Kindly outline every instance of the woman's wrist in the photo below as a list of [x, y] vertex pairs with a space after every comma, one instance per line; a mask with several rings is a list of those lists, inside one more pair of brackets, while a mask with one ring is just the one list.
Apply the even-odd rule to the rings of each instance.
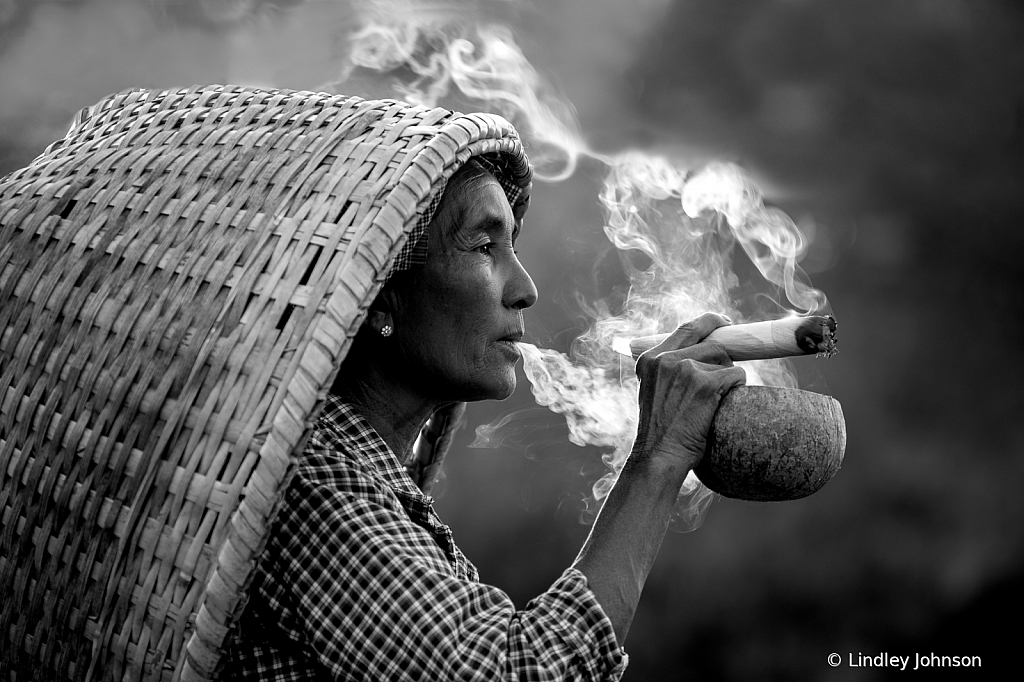
[[685, 475], [677, 465], [647, 456], [645, 452], [635, 450], [626, 461], [606, 499], [585, 544], [573, 565], [586, 576], [588, 584], [611, 621], [620, 645], [624, 641], [641, 595], [644, 583], [656, 558], [669, 523], [671, 512]]
[[649, 480], [655, 488], [664, 488], [675, 496], [689, 473], [700, 462], [700, 456], [685, 452], [677, 452], [667, 453], [646, 447], [642, 444], [635, 444], [624, 464], [620, 477], [626, 475], [633, 478]]

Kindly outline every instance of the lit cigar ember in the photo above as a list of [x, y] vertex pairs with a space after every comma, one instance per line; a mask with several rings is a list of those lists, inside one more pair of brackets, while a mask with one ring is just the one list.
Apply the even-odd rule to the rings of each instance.
[[[772, 359], [816, 354], [827, 358], [837, 353], [836, 320], [830, 315], [822, 316], [794, 317], [776, 320], [726, 326], [718, 328], [708, 336], [705, 340], [722, 344], [732, 361]], [[629, 352], [635, 358], [664, 341], [671, 334], [660, 334], [632, 339], [629, 343]]]

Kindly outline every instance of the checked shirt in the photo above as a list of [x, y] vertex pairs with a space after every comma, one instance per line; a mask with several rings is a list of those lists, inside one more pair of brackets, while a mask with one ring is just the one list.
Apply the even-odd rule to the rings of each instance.
[[420, 491], [383, 440], [352, 407], [330, 396], [300, 461], [249, 594], [251, 598], [240, 623], [238, 637], [226, 656], [226, 680], [515, 680], [522, 682], [565, 680], [617, 680], [627, 664], [611, 626], [579, 571], [569, 568], [550, 588], [519, 612], [504, 592], [479, 582], [477, 570], [454, 544], [451, 531], [433, 511], [432, 500]]

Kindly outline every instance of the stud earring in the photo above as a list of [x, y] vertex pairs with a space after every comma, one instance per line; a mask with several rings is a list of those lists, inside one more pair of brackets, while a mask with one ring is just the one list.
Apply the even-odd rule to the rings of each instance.
[[393, 326], [385, 324], [380, 331], [381, 336], [386, 337], [390, 337], [393, 332]]

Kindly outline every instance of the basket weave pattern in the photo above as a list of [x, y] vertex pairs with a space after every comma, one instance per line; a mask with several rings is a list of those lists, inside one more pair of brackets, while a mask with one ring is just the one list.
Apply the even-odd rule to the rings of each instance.
[[515, 130], [500, 117], [315, 93], [214, 86], [170, 91], [128, 91], [80, 112], [70, 132], [27, 167], [0, 180], [0, 604], [0, 676], [4, 679], [115, 679], [204, 680], [213, 678], [225, 641], [240, 611], [278, 501], [320, 405], [390, 263], [434, 190], [473, 154], [502, 152], [527, 184], [530, 170]]

